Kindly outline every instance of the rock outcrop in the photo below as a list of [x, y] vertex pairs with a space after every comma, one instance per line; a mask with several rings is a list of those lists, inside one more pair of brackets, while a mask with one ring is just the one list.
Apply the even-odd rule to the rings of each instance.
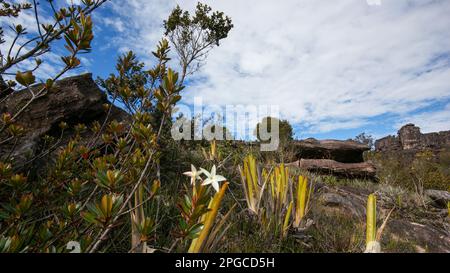
[[359, 163], [364, 161], [363, 154], [371, 149], [368, 146], [351, 140], [347, 141], [331, 140], [318, 140], [311, 138], [305, 140], [299, 141], [294, 144], [296, 146], [297, 154], [297, 159], [325, 159], [334, 160], [338, 162], [345, 163]]
[[[25, 133], [15, 141], [6, 142], [0, 145], [0, 160], [7, 156], [14, 159], [17, 168], [24, 168], [30, 161], [30, 159], [36, 157], [40, 152], [43, 137], [47, 135], [59, 140], [55, 148], [63, 145], [67, 143], [74, 132], [70, 129], [66, 130], [62, 136], [59, 126], [60, 122], [66, 122], [71, 129], [76, 125], [81, 123], [89, 126], [92, 122], [97, 121], [101, 124], [106, 120], [107, 113], [104, 109], [103, 104], [109, 104], [106, 96], [99, 88], [92, 78], [92, 74], [86, 74], [78, 76], [71, 77], [58, 81], [47, 95], [36, 100], [19, 116], [17, 123], [21, 125], [25, 129]], [[9, 96], [0, 106], [0, 113], [16, 113], [30, 98], [30, 94], [26, 91], [18, 91]], [[122, 110], [112, 105], [109, 120], [123, 121], [129, 119], [129, 115]], [[88, 128], [83, 136], [84, 140], [89, 141], [93, 139], [93, 134]], [[37, 84], [33, 89], [40, 88]], [[5, 139], [4, 135], [0, 139]]]
[[361, 178], [373, 180], [376, 175], [376, 167], [370, 162], [364, 162], [364, 152], [371, 150], [368, 146], [351, 140], [346, 141], [332, 140], [318, 140], [311, 138], [304, 140], [295, 142], [293, 145], [295, 146], [296, 156], [297, 161], [287, 165], [293, 167], [297, 167], [311, 172], [348, 178]]
[[420, 128], [412, 124], [407, 124], [401, 128], [398, 132], [398, 136], [389, 136], [376, 141], [375, 146], [377, 152], [405, 151], [419, 151], [429, 149], [434, 150], [438, 150], [450, 146], [450, 131], [439, 132], [435, 133], [422, 134]]
[[424, 194], [427, 197], [431, 200], [431, 204], [436, 207], [444, 209], [447, 208], [448, 205], [450, 201], [450, 193], [446, 191], [432, 190], [426, 190]]
[[373, 164], [368, 162], [356, 163], [343, 163], [332, 160], [324, 159], [301, 159], [301, 160], [287, 165], [287, 166], [298, 167], [301, 169], [309, 171], [326, 175], [332, 175], [340, 177], [349, 178], [375, 179], [376, 173], [376, 169]]

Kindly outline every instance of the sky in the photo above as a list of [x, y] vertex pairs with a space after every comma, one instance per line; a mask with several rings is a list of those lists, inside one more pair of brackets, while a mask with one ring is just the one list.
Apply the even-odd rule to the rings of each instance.
[[[450, 0], [426, 0], [285, 0], [281, 1], [265, 0], [212, 0], [202, 2], [210, 5], [213, 9], [222, 11], [232, 18], [234, 26], [228, 38], [210, 52], [206, 63], [199, 72], [189, 79], [181, 103], [192, 104], [195, 97], [202, 97], [204, 104], [233, 105], [279, 105], [281, 117], [293, 124], [296, 138], [347, 139], [364, 132], [379, 138], [396, 133], [401, 126], [407, 123], [414, 123], [422, 128], [423, 132], [450, 130], [450, 15]], [[117, 56], [132, 49], [149, 67], [153, 61], [151, 52], [163, 35], [162, 22], [178, 3], [185, 10], [192, 11], [198, 1], [146, 0], [111, 0], [94, 14], [95, 36], [92, 52], [82, 56], [82, 68], [72, 73], [91, 72], [96, 76], [105, 77], [114, 71]], [[43, 76], [53, 73], [58, 66], [58, 49], [48, 56], [41, 72]], [[60, 5], [71, 0], [59, 0]], [[177, 67], [175, 59], [172, 64]]]

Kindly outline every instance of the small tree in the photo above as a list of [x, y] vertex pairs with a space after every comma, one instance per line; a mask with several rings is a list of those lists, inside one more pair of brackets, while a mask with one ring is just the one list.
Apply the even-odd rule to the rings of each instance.
[[281, 144], [285, 144], [288, 142], [293, 140], [293, 129], [290, 123], [286, 120], [280, 120], [276, 118], [270, 117], [266, 117], [259, 123], [258, 123], [254, 133], [258, 140], [261, 141], [260, 134], [260, 127], [264, 124], [267, 129], [268, 133], [271, 133], [272, 123], [276, 123], [276, 121], [278, 121], [279, 127], [279, 134], [280, 142]]
[[368, 146], [368, 147], [372, 149], [374, 146], [374, 138], [372, 136], [365, 133], [361, 133], [353, 139], [355, 141]]
[[[134, 171], [137, 175], [131, 183], [135, 185], [131, 192], [123, 191], [128, 196], [125, 200], [138, 193], [138, 187], [148, 187], [145, 182], [154, 179], [159, 182], [165, 170], [161, 166], [172, 168], [173, 163], [172, 154], [170, 150], [174, 143], [169, 135], [172, 122], [171, 117], [173, 108], [180, 99], [186, 77], [194, 73], [197, 69], [189, 69], [193, 63], [205, 62], [207, 54], [214, 46], [218, 46], [220, 40], [226, 37], [228, 32], [232, 28], [231, 20], [220, 12], [215, 12], [209, 16], [211, 8], [206, 5], [198, 4], [196, 15], [191, 18], [188, 12], [184, 12], [178, 7], [174, 9], [168, 20], [164, 21], [167, 39], [162, 39], [153, 55], [157, 58], [158, 62], [149, 70], [144, 70], [144, 64], [140, 63], [133, 52], [128, 52], [120, 57], [116, 67], [118, 75], [111, 74], [106, 80], [98, 79], [99, 83], [113, 99], [120, 101], [133, 116], [133, 123], [128, 134], [126, 134], [125, 143], [132, 143], [130, 154], [135, 153], [141, 155], [144, 165]], [[169, 39], [175, 49], [180, 60], [181, 76], [168, 67], [168, 54], [170, 50]], [[120, 217], [116, 216], [110, 225], [102, 229], [95, 243], [89, 248], [90, 253], [96, 251]], [[129, 169], [126, 160], [115, 168]], [[139, 228], [132, 226], [132, 234], [139, 234]], [[133, 242], [132, 249], [136, 250], [140, 248], [139, 243]], [[140, 207], [132, 210], [137, 212], [144, 204], [138, 202], [134, 205]], [[141, 212], [141, 220], [149, 218]], [[147, 140], [142, 145], [139, 141]]]
[[222, 12], [216, 11], [211, 13], [211, 8], [205, 4], [198, 3], [196, 9], [195, 13], [192, 17], [188, 11], [184, 11], [178, 6], [173, 10], [168, 19], [164, 21], [165, 34], [173, 45], [178, 55], [180, 61], [180, 65], [182, 69], [181, 78], [181, 83], [183, 83], [185, 77], [197, 71], [204, 62], [210, 50], [216, 46], [219, 46], [221, 40], [227, 37], [229, 32], [233, 27], [231, 19]]

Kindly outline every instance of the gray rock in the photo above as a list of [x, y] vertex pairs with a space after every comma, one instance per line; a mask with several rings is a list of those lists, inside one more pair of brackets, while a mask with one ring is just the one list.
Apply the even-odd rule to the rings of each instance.
[[359, 163], [364, 162], [363, 153], [371, 149], [366, 145], [351, 140], [347, 141], [333, 140], [318, 140], [312, 138], [300, 141], [297, 141], [292, 144], [296, 150], [296, 159], [325, 159], [334, 160], [338, 162], [347, 163]]
[[[433, 253], [450, 253], [450, 236], [449, 231], [441, 228], [438, 228], [432, 225], [426, 225], [413, 222], [403, 219], [393, 219], [388, 222], [385, 232], [385, 239], [389, 238], [392, 240], [396, 240], [402, 242], [407, 242], [414, 246], [416, 252], [420, 253], [424, 252]], [[388, 243], [387, 241], [383, 240], [383, 243]]]
[[450, 131], [439, 132], [422, 134], [420, 128], [412, 124], [407, 124], [401, 128], [398, 132], [398, 136], [389, 136], [376, 141], [375, 146], [377, 152], [404, 151], [420, 151], [430, 149], [434, 150], [438, 150], [446, 146], [450, 145]]
[[423, 193], [425, 193], [425, 197], [426, 196], [432, 201], [432, 205], [438, 208], [446, 208], [448, 204], [449, 201], [450, 203], [450, 193], [446, 191], [432, 190], [427, 190]]
[[359, 217], [363, 217], [365, 213], [365, 209], [364, 205], [360, 200], [356, 199], [349, 193], [344, 194], [341, 192], [324, 192], [320, 195], [319, 200], [321, 204], [326, 207], [334, 207], [338, 209], [344, 210], [352, 215]]
[[312, 172], [328, 175], [332, 175], [340, 177], [351, 178], [358, 178], [374, 180], [376, 179], [376, 169], [375, 165], [370, 162], [356, 163], [343, 163], [332, 160], [322, 159], [311, 159], [307, 160], [302, 158], [298, 163], [298, 168]]
[[[441, 217], [431, 213], [424, 214], [427, 218], [411, 218], [400, 211], [395, 211], [387, 222], [386, 227], [382, 234], [381, 244], [382, 252], [389, 244], [398, 242], [412, 247], [406, 251], [419, 252], [444, 253], [450, 253], [450, 231], [449, 226]], [[365, 222], [366, 213], [367, 197], [370, 191], [364, 189], [345, 186], [341, 186], [333, 187], [323, 186], [317, 194], [319, 208], [322, 207], [321, 213], [327, 213], [327, 209], [333, 209], [335, 212], [347, 217], [354, 217], [355, 221]], [[391, 207], [383, 207], [382, 196], [378, 196], [377, 209], [377, 213], [379, 222], [383, 221]], [[449, 194], [440, 192], [438, 196]]]

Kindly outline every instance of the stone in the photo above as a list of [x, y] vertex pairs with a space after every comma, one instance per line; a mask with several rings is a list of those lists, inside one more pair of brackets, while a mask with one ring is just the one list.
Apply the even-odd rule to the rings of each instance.
[[436, 132], [434, 133], [422, 134], [420, 128], [412, 124], [407, 124], [401, 128], [398, 132], [398, 136], [389, 136], [376, 141], [375, 144], [375, 150], [378, 152], [405, 151], [421, 151], [429, 149], [434, 150], [438, 150], [450, 146], [450, 131]]
[[376, 169], [375, 165], [370, 162], [356, 163], [343, 163], [332, 160], [324, 159], [300, 159], [302, 160], [292, 163], [286, 165], [292, 167], [297, 167], [303, 170], [326, 175], [332, 175], [340, 177], [349, 178], [358, 178], [374, 180], [376, 177]]
[[[424, 252], [433, 253], [450, 253], [450, 232], [444, 228], [440, 228], [437, 226], [430, 224], [424, 224], [418, 223], [405, 219], [390, 219], [383, 234], [383, 238], [394, 238], [398, 241], [412, 244], [418, 253]], [[382, 241], [386, 242], [388, 241], [384, 240]]]
[[395, 136], [387, 136], [375, 142], [375, 147], [377, 152], [397, 151], [401, 151], [403, 149], [401, 144], [397, 137]]
[[[438, 253], [450, 253], [450, 227], [447, 220], [443, 220], [441, 216], [434, 214], [430, 211], [417, 218], [398, 210], [394, 212], [388, 220], [381, 236], [381, 252], [384, 252], [386, 247], [394, 241], [410, 245], [413, 249], [406, 251]], [[336, 186], [332, 187], [324, 186], [314, 192], [313, 198], [319, 201], [314, 203], [321, 213], [336, 213], [342, 216], [350, 217], [356, 221], [360, 221], [365, 224], [366, 218], [366, 208], [368, 195], [372, 192], [365, 189], [347, 186]], [[384, 193], [380, 192], [377, 195], [379, 201], [377, 203], [377, 213], [380, 223], [386, 219], [388, 212], [392, 209], [391, 205], [387, 205], [382, 201]]]
[[321, 194], [319, 199], [321, 203], [323, 206], [332, 207], [339, 207], [339, 208], [347, 210], [350, 214], [359, 216], [363, 216], [363, 212], [358, 210], [358, 205], [355, 205], [349, 197], [345, 197], [337, 193], [333, 193], [332, 192], [328, 193], [325, 193]]
[[450, 202], [450, 193], [446, 191], [432, 190], [425, 190], [424, 194], [427, 197], [432, 201], [432, 205], [438, 208], [447, 208], [448, 202]]
[[335, 140], [318, 140], [312, 138], [304, 140], [294, 142], [296, 153], [297, 159], [325, 159], [334, 160], [338, 162], [347, 163], [360, 163], [365, 161], [363, 156], [364, 152], [371, 150], [367, 145], [359, 143], [355, 141], [349, 140], [345, 141]]

